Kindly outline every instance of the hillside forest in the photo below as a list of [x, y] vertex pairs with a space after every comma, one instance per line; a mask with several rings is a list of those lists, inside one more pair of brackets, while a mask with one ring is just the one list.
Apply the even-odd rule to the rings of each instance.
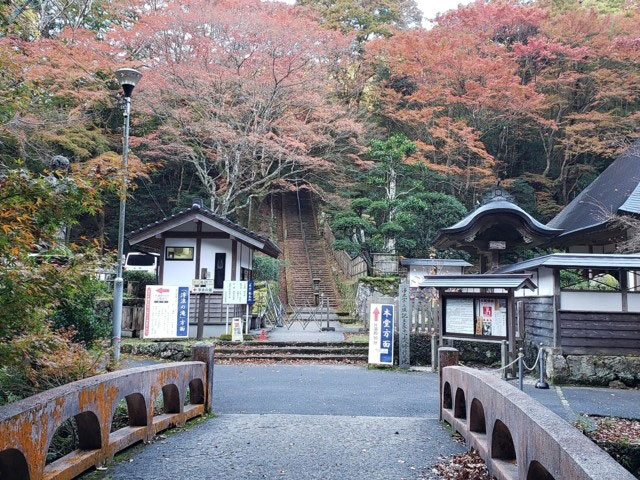
[[302, 188], [312, 191], [338, 238], [334, 246], [355, 255], [385, 250], [416, 258], [431, 254], [431, 240], [440, 227], [451, 225], [481, 201], [483, 194], [499, 181], [523, 207], [543, 223], [551, 219], [638, 136], [640, 120], [640, 5], [637, 0], [480, 0], [426, 21], [413, 0], [300, 0], [295, 4], [254, 0], [9, 0], [0, 4], [0, 365], [0, 379], [18, 397], [47, 386], [41, 382], [60, 382], [88, 374], [97, 363], [85, 354], [109, 328], [92, 307], [100, 287], [87, 272], [112, 262], [116, 243], [122, 142], [122, 96], [113, 72], [120, 67], [135, 67], [144, 74], [132, 97], [131, 147], [126, 232], [190, 206], [195, 198], [203, 198], [213, 211], [249, 228], [265, 230], [260, 208], [270, 195]]

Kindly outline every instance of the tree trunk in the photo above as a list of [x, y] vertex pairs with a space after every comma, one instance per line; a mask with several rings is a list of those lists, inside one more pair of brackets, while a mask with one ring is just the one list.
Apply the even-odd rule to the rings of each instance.
[[[395, 217], [395, 206], [392, 204], [396, 197], [397, 181], [397, 174], [394, 167], [390, 165], [388, 179], [387, 196], [390, 206], [388, 221], [392, 223]], [[388, 253], [395, 253], [395, 236], [386, 237], [385, 248]]]

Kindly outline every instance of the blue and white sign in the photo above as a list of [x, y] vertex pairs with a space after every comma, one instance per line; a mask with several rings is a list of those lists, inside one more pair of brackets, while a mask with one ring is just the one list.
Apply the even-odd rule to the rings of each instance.
[[188, 337], [188, 330], [189, 326], [188, 322], [189, 308], [189, 287], [178, 287], [178, 303], [177, 326], [177, 337]]
[[368, 362], [371, 364], [382, 364], [393, 365], [393, 357], [395, 306], [391, 304], [371, 304], [370, 309], [370, 319], [369, 326], [370, 333]]
[[158, 285], [146, 287], [144, 327], [143, 336], [145, 338], [167, 339], [170, 338], [187, 338], [189, 327], [189, 287]]
[[252, 306], [255, 302], [254, 293], [254, 283], [253, 279], [248, 281], [247, 296], [247, 304]]

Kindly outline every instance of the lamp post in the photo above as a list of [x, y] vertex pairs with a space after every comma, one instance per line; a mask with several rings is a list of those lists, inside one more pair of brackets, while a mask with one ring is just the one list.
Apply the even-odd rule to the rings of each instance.
[[122, 176], [122, 183], [120, 193], [119, 218], [118, 243], [117, 274], [114, 283], [114, 293], [112, 315], [112, 333], [113, 361], [117, 363], [120, 359], [121, 328], [122, 320], [123, 292], [124, 235], [127, 186], [128, 152], [129, 146], [130, 102], [131, 95], [135, 86], [142, 76], [140, 72], [134, 69], [128, 68], [123, 68], [116, 71], [115, 75], [124, 92], [125, 102], [123, 141]]

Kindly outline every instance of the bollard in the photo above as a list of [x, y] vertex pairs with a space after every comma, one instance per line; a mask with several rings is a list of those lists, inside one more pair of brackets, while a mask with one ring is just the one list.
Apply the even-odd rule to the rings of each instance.
[[431, 335], [431, 363], [432, 369], [435, 373], [438, 367], [438, 351], [437, 353], [438, 345], [437, 338], [435, 334], [435, 333]]
[[519, 388], [522, 392], [523, 388], [523, 352], [522, 348], [519, 349], [518, 358], [518, 380]]
[[507, 380], [507, 370], [505, 367], [507, 364], [507, 343], [504, 339], [501, 342], [501, 356], [502, 376], [503, 380]]
[[205, 404], [205, 409], [208, 413], [212, 411], [213, 387], [214, 358], [215, 354], [215, 346], [208, 344], [197, 344], [192, 347], [192, 360], [204, 362], [206, 366]]
[[549, 385], [544, 379], [544, 353], [543, 348], [544, 348], [542, 343], [540, 343], [539, 352], [538, 351], [540, 366], [539, 365], [540, 373], [540, 377], [539, 381], [535, 384], [535, 388], [540, 389], [549, 389]]
[[439, 399], [440, 421], [443, 421], [442, 412], [443, 382], [442, 383], [443, 370], [445, 367], [458, 365], [459, 359], [459, 352], [457, 349], [450, 347], [440, 347], [438, 351], [439, 381]]

